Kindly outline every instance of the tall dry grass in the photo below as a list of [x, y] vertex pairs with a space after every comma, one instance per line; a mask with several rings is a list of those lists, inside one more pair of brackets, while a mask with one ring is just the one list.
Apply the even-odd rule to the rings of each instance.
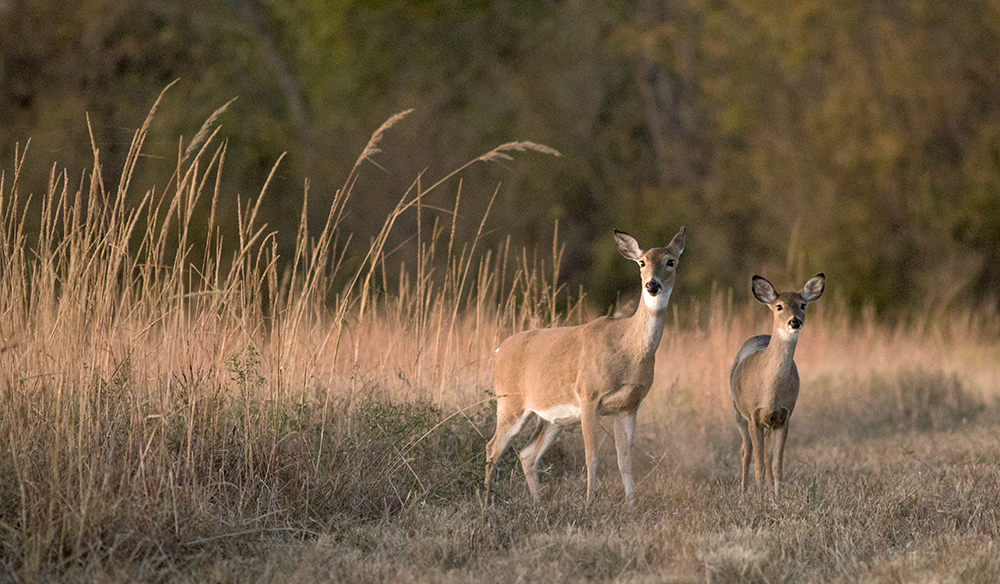
[[[26, 150], [0, 178], [0, 229], [2, 233], [0, 300], [0, 562], [6, 575], [19, 581], [88, 574], [96, 566], [131, 577], [159, 578], [232, 556], [265, 555], [270, 542], [318, 541], [319, 551], [335, 542], [379, 556], [378, 530], [409, 542], [391, 518], [466, 534], [489, 557], [516, 546], [521, 536], [618, 557], [572, 528], [620, 530], [613, 456], [601, 464], [607, 496], [590, 517], [576, 504], [582, 448], [573, 434], [548, 455], [548, 477], [561, 512], [551, 516], [552, 498], [540, 512], [526, 502], [515, 458], [509, 454], [500, 465], [500, 496], [513, 512], [482, 509], [475, 494], [482, 479], [483, 447], [492, 430], [491, 354], [505, 336], [523, 328], [580, 322], [594, 316], [582, 299], [559, 286], [560, 244], [540, 254], [455, 238], [463, 192], [459, 169], [434, 182], [418, 176], [367, 246], [340, 230], [365, 162], [378, 153], [381, 139], [406, 113], [393, 117], [375, 132], [328, 209], [313, 209], [305, 186], [296, 250], [291, 258], [278, 258], [273, 234], [256, 220], [268, 187], [240, 207], [234, 233], [216, 219], [225, 144], [218, 144], [217, 110], [188, 144], [179, 143], [177, 162], [163, 189], [134, 194], [129, 178], [138, 164], [159, 99], [135, 139], [121, 175], [111, 183], [96, 145], [93, 165], [76, 184], [70, 170], [53, 170], [47, 190], [38, 197], [23, 193], [18, 181]], [[803, 387], [789, 442], [789, 471], [793, 492], [805, 452], [906, 431], [952, 430], [996, 414], [1000, 391], [1000, 322], [994, 312], [975, 307], [963, 314], [926, 315], [893, 328], [869, 315], [856, 319], [836, 297], [836, 275], [830, 275], [830, 294], [811, 309], [797, 354]], [[658, 359], [655, 385], [640, 412], [637, 490], [646, 527], [664, 490], [689, 505], [706, 481], [717, 493], [730, 488], [719, 477], [736, 476], [737, 437], [727, 387], [730, 358], [745, 337], [767, 330], [766, 311], [727, 292], [702, 300], [677, 298]], [[416, 265], [390, 264], [386, 244], [404, 222], [415, 226]], [[511, 142], [468, 162], [487, 163], [524, 150], [556, 153], [538, 144]], [[444, 215], [422, 203], [429, 192], [453, 188], [456, 207]], [[432, 546], [423, 551], [446, 554], [442, 565], [490, 564], [471, 552], [456, 558]], [[308, 232], [306, 219], [317, 212], [328, 217], [320, 234]], [[710, 573], [723, 559], [685, 557]], [[405, 570], [420, 572], [419, 550], [407, 549], [414, 563]], [[413, 519], [428, 504], [442, 517]], [[443, 216], [426, 232], [424, 214]], [[699, 261], [693, 248], [683, 262]]]
[[[239, 208], [235, 250], [228, 255], [216, 214], [225, 145], [217, 145], [216, 111], [189, 144], [180, 143], [176, 168], [162, 191], [131, 193], [130, 179], [141, 155], [159, 99], [135, 137], [117, 184], [109, 184], [98, 147], [93, 148], [94, 165], [76, 186], [69, 170], [53, 170], [48, 188], [35, 205], [17, 182], [29, 149], [20, 150], [12, 171], [0, 178], [0, 227], [3, 233], [0, 323], [3, 400], [0, 431], [6, 445], [0, 454], [0, 541], [8, 573], [33, 575], [94, 559], [162, 555], [164, 537], [180, 546], [236, 533], [286, 531], [305, 533], [324, 524], [335, 510], [359, 506], [354, 497], [341, 498], [368, 469], [356, 460], [357, 436], [390, 437], [387, 447], [403, 449], [374, 472], [408, 467], [409, 419], [455, 411], [462, 422], [488, 406], [490, 353], [507, 331], [566, 318], [555, 310], [558, 288], [558, 245], [550, 262], [509, 249], [481, 250], [478, 241], [454, 240], [461, 185], [453, 179], [464, 167], [427, 186], [416, 180], [365, 248], [339, 230], [363, 163], [379, 152], [379, 141], [407, 112], [394, 116], [375, 132], [328, 209], [310, 209], [307, 189], [293, 258], [278, 258], [273, 234], [256, 220], [268, 186]], [[437, 221], [429, 234], [417, 227], [418, 265], [400, 267], [399, 290], [386, 293], [386, 241], [405, 215], [427, 213], [421, 202], [430, 192], [459, 184], [451, 224]], [[465, 165], [502, 160], [527, 150], [558, 154], [539, 144], [516, 142], [500, 146]], [[319, 234], [306, 231], [307, 216], [318, 211], [328, 216]], [[388, 504], [381, 493], [367, 505], [377, 514]], [[413, 495], [400, 491], [386, 497], [404, 501]], [[194, 233], [207, 233], [205, 241], [194, 242]]]

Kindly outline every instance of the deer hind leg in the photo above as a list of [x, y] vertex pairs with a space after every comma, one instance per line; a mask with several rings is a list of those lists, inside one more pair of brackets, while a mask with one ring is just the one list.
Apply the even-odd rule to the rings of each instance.
[[755, 478], [759, 489], [763, 490], [764, 486], [765, 464], [764, 439], [764, 427], [758, 418], [759, 409], [753, 416], [754, 419], [750, 421], [750, 435], [753, 454], [755, 473]]
[[559, 436], [562, 430], [560, 426], [547, 422], [539, 417], [539, 422], [527, 446], [519, 452], [519, 456], [529, 489], [532, 495], [536, 500], [540, 500], [537, 476], [537, 468], [539, 459], [551, 446]]
[[634, 501], [632, 467], [632, 449], [637, 409], [629, 413], [617, 416], [614, 420], [615, 436], [615, 441], [618, 458], [618, 465], [622, 478], [628, 505], [630, 509], [634, 507]]
[[498, 399], [498, 411], [497, 426], [494, 435], [486, 446], [486, 463], [484, 484], [488, 501], [490, 495], [492, 478], [496, 462], [506, 449], [510, 441], [520, 430], [526, 420], [532, 412], [526, 409], [519, 411], [512, 410], [502, 401]]
[[746, 491], [750, 467], [753, 455], [753, 449], [751, 435], [749, 429], [748, 420], [737, 411], [736, 416], [739, 429], [742, 438], [741, 455], [742, 470], [741, 475], [741, 493]]

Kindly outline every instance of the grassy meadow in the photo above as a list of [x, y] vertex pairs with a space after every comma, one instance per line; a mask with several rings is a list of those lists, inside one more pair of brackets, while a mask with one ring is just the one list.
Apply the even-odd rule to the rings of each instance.
[[[268, 185], [241, 210], [234, 253], [223, 242], [214, 212], [226, 146], [218, 141], [213, 117], [178, 154], [175, 171], [158, 190], [134, 193], [128, 180], [142, 157], [149, 121], [138, 131], [121, 177], [110, 177], [95, 146], [93, 167], [80, 175], [54, 170], [47, 193], [25, 193], [17, 183], [24, 150], [0, 181], [0, 580], [22, 582], [448, 582], [586, 581], [763, 582], [994, 582], [1000, 580], [1000, 317], [986, 306], [943, 312], [929, 307], [902, 324], [886, 325], [870, 313], [855, 317], [836, 296], [837, 280], [850, 274], [829, 274], [828, 295], [809, 309], [796, 356], [803, 382], [786, 452], [786, 483], [778, 505], [757, 493], [739, 494], [739, 438], [728, 393], [729, 364], [744, 338], [770, 328], [769, 312], [741, 291], [688, 299], [676, 294], [657, 360], [656, 382], [638, 414], [635, 512], [626, 512], [610, 433], [604, 432], [596, 502], [584, 508], [585, 475], [580, 432], [569, 433], [546, 455], [541, 505], [530, 499], [515, 453], [528, 430], [500, 460], [496, 500], [488, 506], [481, 497], [485, 445], [492, 433], [491, 354], [505, 336], [528, 327], [582, 322], [601, 314], [579, 292], [559, 287], [559, 241], [547, 250], [483, 249], [479, 241], [457, 241], [447, 220], [414, 234], [415, 263], [392, 263], [386, 242], [391, 231], [424, 209], [421, 198], [434, 189], [469, 190], [454, 174], [431, 186], [416, 180], [377, 235], [353, 238], [339, 229], [343, 214], [358, 204], [353, 171], [330, 209], [301, 208], [303, 220], [294, 257], [278, 258], [271, 232], [255, 219]], [[512, 142], [469, 162], [483, 165], [542, 145]], [[395, 117], [375, 133], [357, 163], [372, 158]], [[324, 231], [311, 234], [304, 218], [317, 212], [328, 217]], [[679, 265], [700, 261], [690, 246]]]

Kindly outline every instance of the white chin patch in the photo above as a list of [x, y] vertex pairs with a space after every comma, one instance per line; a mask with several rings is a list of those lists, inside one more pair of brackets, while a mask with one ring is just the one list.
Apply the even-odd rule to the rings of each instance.
[[672, 290], [662, 290], [654, 296], [644, 289], [643, 292], [643, 300], [646, 307], [654, 311], [659, 311], [667, 307]]
[[786, 327], [781, 327], [778, 332], [781, 338], [786, 341], [796, 338], [798, 334], [801, 329], [790, 330]]

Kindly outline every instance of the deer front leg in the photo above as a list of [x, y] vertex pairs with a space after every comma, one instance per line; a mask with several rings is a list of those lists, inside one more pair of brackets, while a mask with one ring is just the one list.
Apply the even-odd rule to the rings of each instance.
[[776, 500], [779, 493], [779, 486], [783, 479], [783, 452], [788, 430], [788, 421], [782, 427], [771, 430], [774, 434], [774, 447], [772, 464], [773, 468], [774, 490]]
[[599, 424], [596, 408], [596, 401], [587, 401], [582, 404], [581, 411], [581, 426], [585, 450], [585, 457], [587, 469], [587, 487], [586, 504], [588, 508], [591, 503], [596, 479], [596, 469], [598, 460], [597, 453], [598, 428]]
[[632, 448], [637, 410], [617, 416], [614, 421], [615, 435], [615, 441], [618, 458], [618, 465], [622, 477], [627, 503], [630, 509], [634, 508], [634, 501], [632, 467]]
[[774, 478], [772, 472], [772, 468], [773, 452], [771, 448], [774, 431], [773, 427], [767, 427], [764, 431], [764, 447], [763, 451], [764, 457], [765, 483], [768, 489], [772, 488], [774, 482]]

